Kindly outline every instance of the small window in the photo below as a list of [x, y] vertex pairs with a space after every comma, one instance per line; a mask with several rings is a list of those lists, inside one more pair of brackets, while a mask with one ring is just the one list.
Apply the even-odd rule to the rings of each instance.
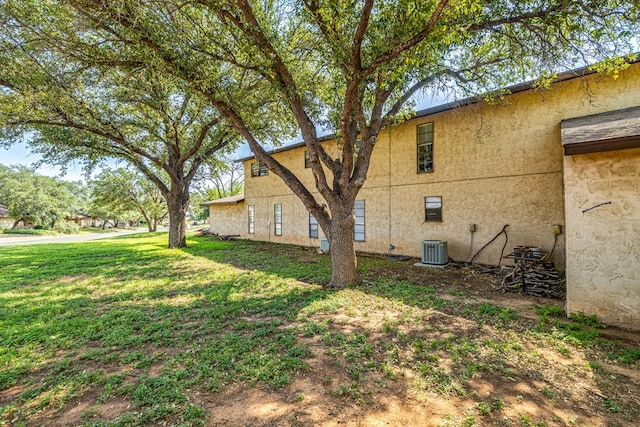
[[309, 238], [313, 238], [317, 239], [318, 237], [318, 223], [316, 218], [311, 214], [309, 214]]
[[310, 161], [310, 157], [309, 150], [305, 150], [304, 155], [304, 164], [305, 168], [310, 168], [311, 166]]
[[354, 206], [355, 223], [354, 230], [354, 241], [365, 241], [365, 200], [356, 200]]
[[255, 230], [255, 212], [254, 207], [255, 206], [252, 205], [248, 206], [248, 233], [250, 234], [254, 234]]
[[432, 197], [425, 197], [425, 221], [434, 222], [442, 222], [442, 196], [434, 196]]
[[264, 176], [268, 175], [269, 171], [265, 164], [259, 162], [255, 162], [251, 164], [251, 176], [253, 177]]
[[433, 129], [433, 122], [417, 126], [417, 173], [432, 172], [433, 170], [433, 138], [434, 134]]
[[274, 207], [274, 235], [277, 236], [281, 236], [282, 234], [282, 205], [280, 204], [275, 204]]

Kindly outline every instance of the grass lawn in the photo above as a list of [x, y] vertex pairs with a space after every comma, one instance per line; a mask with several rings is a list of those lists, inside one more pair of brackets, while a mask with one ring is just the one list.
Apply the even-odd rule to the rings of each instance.
[[[18, 229], [14, 230], [8, 228], [4, 229], [0, 229], [0, 234], [13, 235], [47, 236], [71, 235], [84, 234], [97, 234], [116, 233], [125, 229], [119, 229], [107, 228], [103, 229], [99, 227], [84, 227], [86, 228], [81, 228], [76, 232], [64, 233], [56, 229]], [[142, 230], [146, 230], [146, 227], [130, 227], [127, 229], [134, 229], [138, 228]]]
[[574, 315], [571, 321], [565, 320], [558, 302], [492, 292], [491, 279], [470, 271], [415, 268], [409, 264], [361, 257], [359, 263], [366, 285], [327, 292], [320, 286], [330, 278], [330, 258], [304, 248], [255, 242], [219, 242], [206, 237], [189, 237], [187, 249], [166, 250], [166, 234], [142, 234], [85, 243], [0, 247], [0, 425], [91, 426], [167, 425], [271, 425], [564, 426], [634, 426], [640, 418], [639, 335], [622, 332], [620, 341], [604, 337], [602, 326], [587, 316]]

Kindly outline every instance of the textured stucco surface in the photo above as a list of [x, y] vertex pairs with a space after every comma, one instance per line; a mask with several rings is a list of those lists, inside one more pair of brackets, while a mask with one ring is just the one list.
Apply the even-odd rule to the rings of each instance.
[[241, 235], [247, 231], [247, 213], [243, 203], [234, 204], [216, 205], [214, 209], [210, 209], [210, 215], [209, 220], [210, 230], [221, 235]]
[[582, 312], [595, 316], [602, 322], [640, 330], [640, 148], [616, 151], [569, 156], [565, 158], [567, 255], [566, 275], [568, 283], [567, 312]]

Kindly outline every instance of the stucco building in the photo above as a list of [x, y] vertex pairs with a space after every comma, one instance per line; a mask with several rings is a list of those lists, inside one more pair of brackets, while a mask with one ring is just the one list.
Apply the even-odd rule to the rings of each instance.
[[[525, 84], [510, 88], [512, 93], [500, 105], [466, 102], [444, 105], [418, 112], [415, 118], [380, 133], [367, 178], [356, 203], [356, 251], [386, 253], [390, 244], [395, 246], [394, 253], [420, 257], [422, 240], [448, 241], [448, 255], [455, 260], [466, 260], [507, 225], [507, 251], [519, 245], [536, 246], [549, 253], [558, 268], [567, 270], [567, 311], [594, 314], [603, 322], [640, 330], [640, 107], [640, 63], [635, 63], [616, 78], [579, 71], [562, 75], [550, 90], [535, 90]], [[258, 240], [318, 246], [323, 233], [299, 200], [278, 177], [259, 164], [252, 156], [241, 160], [245, 169], [245, 196], [210, 202], [210, 226], [214, 232]], [[294, 172], [310, 189], [314, 189], [311, 170], [306, 168], [304, 143], [274, 150], [274, 157]], [[502, 236], [478, 255], [476, 262], [498, 264], [504, 243]], [[339, 157], [339, 149], [330, 137], [323, 142], [330, 155]]]
[[10, 228], [12, 227], [15, 220], [9, 216], [8, 210], [9, 209], [5, 206], [0, 205], [0, 229]]

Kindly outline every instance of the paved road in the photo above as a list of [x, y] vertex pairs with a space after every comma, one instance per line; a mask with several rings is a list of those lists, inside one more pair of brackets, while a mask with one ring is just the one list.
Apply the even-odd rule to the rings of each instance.
[[137, 229], [135, 230], [123, 230], [118, 232], [94, 234], [70, 235], [42, 236], [0, 234], [0, 246], [26, 245], [33, 244], [64, 243], [80, 242], [110, 238], [118, 236], [141, 233], [148, 232], [144, 229]]

